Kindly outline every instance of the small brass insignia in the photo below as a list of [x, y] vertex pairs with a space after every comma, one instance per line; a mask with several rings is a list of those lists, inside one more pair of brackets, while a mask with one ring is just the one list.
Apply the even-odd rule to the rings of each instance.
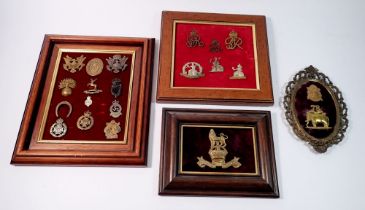
[[221, 52], [222, 50], [222, 49], [219, 42], [218, 41], [214, 39], [209, 46], [210, 52]]
[[103, 67], [103, 61], [99, 58], [95, 58], [91, 59], [87, 64], [86, 67], [86, 71], [88, 75], [92, 76], [96, 76], [102, 73]]
[[245, 79], [246, 77], [244, 73], [243, 72], [241, 64], [238, 64], [236, 68], [232, 67], [232, 69], [234, 72], [233, 71], [233, 76], [230, 77], [230, 79]]
[[115, 122], [115, 120], [111, 120], [111, 121], [106, 123], [106, 127], [104, 128], [104, 132], [107, 139], [116, 139], [118, 138], [118, 134], [121, 130], [120, 123]]
[[183, 66], [182, 71], [180, 74], [182, 76], [193, 79], [198, 78], [205, 76], [203, 72], [202, 73], [203, 69], [202, 67], [199, 63], [193, 62], [188, 62]]
[[90, 79], [90, 82], [86, 85], [90, 88], [89, 89], [84, 91], [84, 93], [89, 94], [96, 94], [102, 92], [102, 90], [97, 89], [97, 84], [96, 86], [95, 81], [98, 79]]
[[219, 59], [221, 58], [214, 57], [213, 61], [211, 58], [210, 62], [212, 63], [212, 70], [211, 68], [210, 72], [223, 72], [224, 70], [224, 68], [221, 64], [220, 66]]
[[85, 99], [84, 104], [88, 107], [92, 105], [92, 101], [91, 96], [87, 96], [86, 101]]
[[69, 72], [74, 73], [77, 71], [79, 71], [86, 65], [82, 62], [87, 58], [82, 55], [81, 56], [76, 58], [77, 59], [68, 56], [67, 54], [66, 57], [64, 57], [65, 64], [63, 64], [63, 68], [67, 71], [71, 71]]
[[90, 129], [93, 125], [94, 124], [94, 120], [92, 116], [91, 117], [91, 112], [89, 111], [85, 111], [83, 115], [78, 118], [77, 123], [77, 127], [81, 130], [86, 130]]
[[315, 85], [313, 84], [308, 87], [307, 88], [307, 99], [308, 99], [315, 102], [322, 101], [323, 101], [321, 92], [320, 88], [319, 88]]
[[63, 97], [64, 96], [68, 96], [72, 94], [72, 88], [75, 88], [76, 86], [76, 81], [70, 78], [66, 78], [66, 79], [61, 80], [59, 84], [59, 89], [62, 89], [61, 93]]
[[[331, 129], [331, 127], [329, 127], [329, 119], [326, 113], [321, 109], [319, 105], [311, 105], [311, 109], [310, 110], [306, 112], [306, 128], [313, 129]], [[309, 126], [310, 123], [313, 126]]]
[[229, 34], [229, 38], [228, 36], [225, 40], [226, 48], [232, 50], [236, 48], [236, 47], [240, 47], [238, 48], [242, 49], [241, 44], [242, 46], [242, 39], [238, 37], [238, 33], [235, 31], [231, 31]]
[[198, 34], [196, 30], [193, 30], [189, 33], [186, 44], [187, 46], [187, 47], [191, 48], [196, 47], [203, 47], [204, 45], [204, 43], [200, 40], [200, 36]]
[[63, 101], [59, 103], [58, 103], [55, 109], [55, 113], [58, 118], [55, 123], [53, 123], [50, 129], [50, 134], [54, 137], [59, 138], [63, 136], [67, 133], [67, 126], [64, 121], [60, 116], [59, 118], [59, 113], [58, 113], [61, 106], [64, 105], [68, 106], [69, 110], [69, 111], [66, 117], [67, 118], [69, 117], [72, 111], [72, 105], [67, 101]]
[[122, 84], [120, 79], [116, 78], [115, 78], [112, 80], [111, 93], [114, 97], [115, 98], [116, 98], [121, 94]]
[[110, 113], [110, 116], [114, 117], [112, 118], [117, 118], [122, 115], [122, 109], [121, 105], [120, 105], [118, 100], [114, 100], [112, 104], [109, 109]]
[[113, 57], [110, 57], [106, 59], [108, 63], [107, 67], [107, 71], [108, 70], [114, 73], [119, 73], [119, 71], [124, 71], [128, 65], [127, 66], [126, 62], [128, 59], [129, 58], [125, 56], [121, 57], [121, 55], [113, 55]]
[[234, 157], [231, 161], [227, 162], [225, 162], [226, 154], [227, 156], [228, 152], [226, 149], [226, 141], [228, 138], [228, 136], [221, 132], [219, 136], [216, 136], [216, 134], [213, 129], [210, 129], [209, 135], [209, 139], [211, 144], [210, 149], [208, 153], [210, 156], [212, 161], [210, 162], [204, 159], [203, 156], [199, 157], [197, 157], [198, 161], [197, 163], [199, 167], [203, 168], [207, 166], [211, 168], [221, 167], [225, 169], [231, 167], [238, 168], [242, 165], [239, 161], [239, 157]]

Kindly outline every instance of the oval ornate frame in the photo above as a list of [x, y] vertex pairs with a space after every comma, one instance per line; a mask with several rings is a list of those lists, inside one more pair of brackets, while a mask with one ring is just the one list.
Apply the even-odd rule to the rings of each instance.
[[[303, 70], [299, 71], [288, 84], [286, 87], [284, 99], [283, 103], [285, 110], [285, 116], [288, 122], [293, 129], [294, 133], [301, 139], [309, 143], [317, 152], [322, 153], [326, 152], [329, 147], [342, 141], [345, 132], [348, 126], [347, 111], [347, 107], [342, 96], [341, 92], [330, 80], [327, 76], [319, 72], [314, 66], [309, 66]], [[303, 128], [304, 126], [299, 123], [295, 107], [295, 99], [298, 89], [308, 82], [312, 82], [310, 81], [320, 83], [326, 89], [331, 96], [335, 105], [336, 109], [336, 122], [333, 131], [327, 136], [323, 138], [318, 138], [311, 135]]]

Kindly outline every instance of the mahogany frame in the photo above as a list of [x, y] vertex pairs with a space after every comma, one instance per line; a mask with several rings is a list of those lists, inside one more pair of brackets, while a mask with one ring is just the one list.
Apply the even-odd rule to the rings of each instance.
[[[156, 98], [158, 102], [175, 102], [173, 101], [196, 103], [219, 104], [225, 104], [229, 103], [236, 104], [246, 104], [271, 105], [274, 103], [271, 79], [270, 66], [265, 16], [224, 14], [208, 13], [178, 12], [172, 11], [162, 11], [162, 21], [160, 54], [159, 71], [157, 93]], [[236, 88], [232, 89], [226, 88], [191, 88], [186, 87], [182, 88], [175, 88], [171, 86], [173, 60], [177, 55], [173, 52], [174, 26], [174, 20], [185, 21], [202, 21], [210, 23], [222, 23], [254, 24], [256, 33], [257, 66], [259, 85], [259, 89], [248, 89]]]
[[[150, 106], [154, 45], [154, 39], [150, 38], [103, 37], [89, 36], [51, 35], [45, 35], [42, 48], [31, 88], [13, 154], [11, 164], [45, 164], [68, 165], [147, 165], [147, 159], [148, 131], [149, 125]], [[124, 49], [130, 48], [138, 51], [135, 61], [134, 73], [136, 82], [132, 84], [131, 103], [135, 110], [135, 114], [129, 116], [128, 136], [128, 140], [126, 144], [121, 146], [85, 143], [73, 144], [61, 144], [53, 143], [40, 149], [31, 147], [37, 113], [45, 112], [39, 108], [45, 100], [42, 96], [42, 92], [49, 79], [46, 72], [52, 71], [50, 67], [56, 55], [52, 53], [58, 44], [64, 44], [70, 46], [85, 46], [85, 50], [89, 46], [103, 46], [120, 47]]]
[[[159, 195], [196, 195], [200, 196], [204, 195], [213, 196], [239, 196], [262, 197], [279, 197], [279, 193], [274, 152], [274, 146], [272, 137], [270, 111], [219, 110], [182, 109], [164, 108], [162, 112], [162, 138], [160, 168]], [[208, 124], [224, 124], [247, 125], [255, 127], [257, 143], [258, 169], [259, 173], [255, 175], [247, 175], [243, 176], [233, 175], [227, 175], [185, 174], [179, 173], [178, 168], [179, 144], [180, 126], [185, 123]]]

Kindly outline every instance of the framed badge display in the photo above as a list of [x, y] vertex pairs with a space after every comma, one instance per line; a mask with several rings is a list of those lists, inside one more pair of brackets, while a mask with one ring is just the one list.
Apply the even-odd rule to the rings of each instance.
[[341, 92], [331, 81], [326, 75], [320, 72], [312, 66], [309, 66], [296, 74], [286, 87], [286, 93], [284, 100], [285, 115], [287, 120], [292, 127], [294, 132], [298, 137], [307, 142], [318, 152], [322, 153], [326, 152], [329, 147], [342, 141], [346, 130], [348, 126], [347, 111], [347, 107], [345, 103]]
[[89, 165], [145, 165], [147, 148], [151, 86], [151, 78], [153, 57], [154, 39], [142, 38], [104, 37], [52, 35], [46, 35], [43, 44], [35, 75], [18, 136], [11, 163], [16, 164], [46, 164]]
[[162, 24], [159, 71], [157, 95], [157, 102], [172, 101], [204, 103], [225, 103], [229, 102], [239, 104], [272, 104], [273, 100], [266, 28], [266, 21], [264, 16], [218, 14], [163, 11], [162, 16]]
[[245, 196], [268, 197], [279, 197], [274, 150], [271, 128], [270, 112], [266, 111], [217, 110], [183, 109], [163, 109], [162, 136], [159, 190], [159, 195], [201, 195], [224, 196]]

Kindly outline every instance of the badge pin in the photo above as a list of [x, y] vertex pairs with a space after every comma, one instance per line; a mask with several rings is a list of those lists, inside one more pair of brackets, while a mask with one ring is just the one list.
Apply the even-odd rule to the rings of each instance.
[[104, 128], [104, 132], [107, 139], [117, 139], [118, 137], [118, 133], [121, 132], [121, 129], [119, 121], [118, 124], [115, 120], [111, 120], [111, 121], [106, 123], [106, 127]]
[[74, 72], [79, 71], [86, 65], [82, 62], [87, 58], [82, 55], [79, 57], [75, 58], [69, 57], [67, 54], [66, 57], [64, 57], [65, 64], [63, 64], [63, 68], [67, 71], [71, 72], [72, 73], [76, 73]]
[[119, 96], [121, 94], [122, 84], [120, 79], [116, 78], [112, 80], [111, 93], [115, 98]]
[[89, 111], [85, 111], [83, 115], [78, 118], [77, 123], [77, 127], [81, 130], [88, 130], [93, 126], [94, 122], [94, 120], [92, 116], [91, 117], [91, 112]]
[[92, 105], [92, 101], [91, 96], [87, 96], [86, 101], [85, 99], [84, 104], [88, 107], [90, 107]]
[[108, 63], [107, 67], [107, 71], [108, 70], [114, 73], [119, 73], [120, 71], [124, 71], [128, 65], [127, 66], [126, 62], [128, 59], [129, 58], [125, 56], [121, 57], [121, 55], [113, 55], [113, 57], [110, 57], [106, 59]]
[[209, 47], [211, 53], [212, 52], [221, 52], [222, 50], [222, 49], [219, 42], [218, 41], [214, 39], [214, 41], [213, 39]]
[[117, 118], [122, 115], [122, 109], [121, 105], [120, 105], [118, 100], [114, 100], [112, 104], [109, 109], [110, 113], [110, 116], [114, 117], [112, 118]]
[[242, 49], [241, 44], [242, 46], [242, 39], [238, 37], [238, 33], [235, 31], [231, 31], [229, 34], [229, 38], [228, 36], [225, 40], [226, 48], [232, 50], [236, 48], [237, 47], [241, 49]]
[[205, 76], [203, 72], [203, 68], [202, 67], [199, 63], [195, 62], [189, 62], [185, 64], [184, 65], [182, 68], [182, 72], [179, 74], [182, 76], [193, 79], [203, 77]]
[[189, 33], [186, 44], [187, 46], [187, 47], [191, 48], [196, 47], [203, 47], [204, 45], [204, 43], [200, 40], [200, 36], [198, 34], [196, 30], [193, 30]]
[[86, 67], [86, 71], [88, 75], [92, 76], [96, 76], [102, 73], [103, 67], [103, 61], [99, 58], [95, 58], [91, 59], [87, 64]]
[[97, 88], [97, 84], [96, 86], [95, 81], [98, 79], [90, 79], [90, 82], [86, 85], [90, 88], [89, 89], [84, 91], [84, 93], [89, 94], [96, 94], [102, 92], [102, 90], [98, 89]]
[[234, 72], [233, 71], [233, 76], [230, 77], [230, 79], [245, 79], [246, 77], [244, 73], [243, 72], [242, 67], [239, 63], [236, 68], [232, 67], [232, 69]]
[[76, 81], [70, 78], [66, 78], [66, 79], [61, 80], [59, 84], [59, 89], [62, 89], [61, 93], [63, 97], [64, 96], [68, 96], [72, 94], [72, 89], [76, 87]]
[[55, 123], [53, 123], [50, 129], [50, 133], [53, 137], [58, 138], [62, 137], [63, 136], [67, 133], [67, 126], [64, 121], [60, 116], [59, 118], [59, 113], [58, 113], [61, 106], [64, 105], [68, 106], [69, 110], [69, 111], [66, 117], [67, 118], [69, 117], [72, 111], [72, 105], [67, 101], [63, 101], [59, 103], [58, 103], [55, 110], [56, 117], [58, 117], [58, 118]]
[[224, 71], [224, 67], [219, 63], [220, 58], [214, 57], [213, 61], [211, 58], [210, 62], [212, 63], [212, 70], [211, 68], [210, 72], [222, 72]]

